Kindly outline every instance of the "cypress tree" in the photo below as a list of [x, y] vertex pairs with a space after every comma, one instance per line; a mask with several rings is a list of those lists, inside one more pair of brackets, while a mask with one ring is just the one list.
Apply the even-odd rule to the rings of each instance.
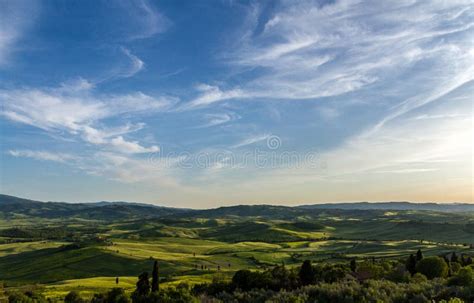
[[152, 283], [151, 288], [152, 292], [160, 291], [159, 290], [159, 273], [158, 262], [155, 260], [153, 267], [152, 278]]
[[453, 252], [451, 256], [451, 262], [458, 262], [458, 258], [455, 252]]
[[444, 255], [443, 258], [446, 264], [449, 266], [450, 262], [447, 255]]
[[420, 249], [419, 248], [416, 254], [416, 259], [417, 261], [421, 261], [423, 259], [423, 255]]
[[138, 295], [143, 296], [147, 296], [149, 293], [150, 289], [148, 272], [145, 272], [140, 275], [139, 274], [138, 281], [136, 284], [136, 291]]
[[312, 267], [311, 262], [310, 260], [305, 260], [302, 265], [299, 272], [299, 276], [300, 280], [303, 285], [307, 285], [311, 284], [314, 280], [314, 271]]
[[412, 254], [411, 253], [406, 263], [406, 268], [410, 273], [410, 274], [414, 275], [416, 272], [416, 268], [417, 258]]
[[473, 262], [471, 257], [469, 255], [466, 259], [466, 265], [471, 265]]
[[352, 272], [356, 272], [357, 266], [356, 260], [354, 259], [353, 258], [350, 262], [350, 267]]

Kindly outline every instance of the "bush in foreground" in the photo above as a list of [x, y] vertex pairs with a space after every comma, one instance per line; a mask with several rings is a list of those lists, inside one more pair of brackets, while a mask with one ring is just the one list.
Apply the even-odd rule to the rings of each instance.
[[431, 279], [439, 277], [443, 278], [447, 276], [449, 268], [446, 262], [442, 258], [435, 256], [431, 256], [433, 257], [428, 257], [424, 258], [416, 264], [416, 271], [424, 275], [429, 279]]

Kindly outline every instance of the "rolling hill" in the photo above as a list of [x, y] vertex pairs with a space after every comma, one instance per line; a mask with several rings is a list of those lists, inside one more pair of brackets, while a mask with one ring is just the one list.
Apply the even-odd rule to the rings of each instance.
[[111, 220], [133, 218], [159, 217], [188, 212], [189, 210], [185, 209], [162, 207], [151, 205], [122, 202], [75, 203], [53, 202], [42, 202], [15, 197], [7, 195], [0, 195], [0, 214], [4, 217], [11, 217], [15, 215], [20, 215], [32, 217], [47, 218], [59, 218], [70, 217], [86, 219], [107, 220]]
[[42, 202], [0, 194], [0, 215], [6, 218], [16, 215], [43, 218], [61, 218], [68, 217], [99, 220], [110, 220], [139, 218], [166, 217], [177, 215], [181, 217], [199, 217], [208, 218], [231, 217], [256, 217], [278, 219], [292, 219], [310, 214], [317, 215], [326, 212], [330, 214], [339, 214], [362, 215], [367, 212], [374, 211], [399, 211], [414, 210], [445, 212], [474, 212], [474, 204], [461, 203], [451, 204], [396, 202], [388, 202], [370, 203], [366, 202], [346, 203], [331, 203], [297, 206], [293, 207], [269, 205], [239, 205], [227, 207], [221, 207], [213, 209], [199, 210], [165, 207], [142, 203], [116, 202], [67, 203], [63, 202]]

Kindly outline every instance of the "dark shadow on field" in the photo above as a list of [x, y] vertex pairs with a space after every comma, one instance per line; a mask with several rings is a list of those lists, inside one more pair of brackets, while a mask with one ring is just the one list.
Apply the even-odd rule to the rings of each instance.
[[[136, 276], [142, 272], [150, 269], [153, 262], [152, 260], [140, 260], [111, 253], [97, 247], [79, 247], [64, 246], [57, 248], [50, 248], [10, 255], [0, 258], [0, 280], [12, 280], [24, 282], [47, 283], [64, 280], [95, 277], [100, 276]], [[166, 262], [162, 262], [164, 266], [169, 268], [172, 264], [166, 264]]]

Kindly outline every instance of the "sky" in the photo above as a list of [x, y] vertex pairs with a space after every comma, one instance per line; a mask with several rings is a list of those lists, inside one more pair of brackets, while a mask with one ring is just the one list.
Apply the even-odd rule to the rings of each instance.
[[52, 1], [0, 0], [0, 193], [47, 201], [90, 202], [103, 200], [144, 202], [177, 207], [204, 208], [238, 204], [277, 204], [292, 205], [327, 202], [372, 201], [473, 202], [474, 3], [470, 0], [430, 1], [421, 0], [367, 1], [356, 0], [276, 1], [199, 0], [195, 1]]

